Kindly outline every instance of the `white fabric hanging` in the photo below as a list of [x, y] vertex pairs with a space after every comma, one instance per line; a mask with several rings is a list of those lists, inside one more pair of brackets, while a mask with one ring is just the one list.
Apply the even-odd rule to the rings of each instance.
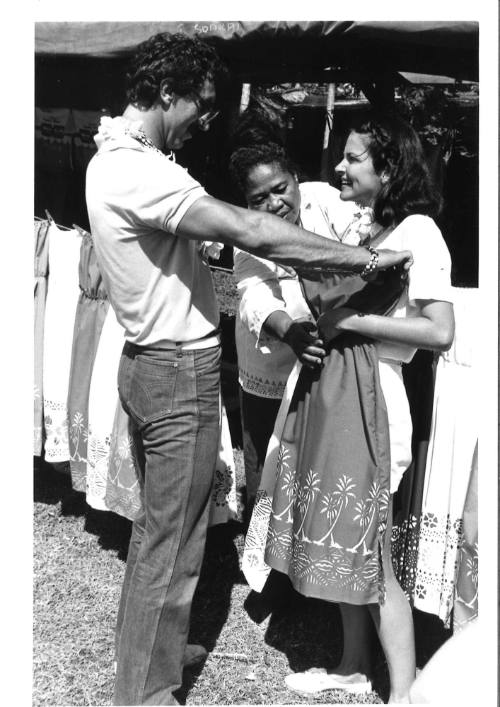
[[478, 290], [471, 288], [453, 288], [456, 329], [454, 342], [450, 350], [440, 355], [436, 372], [433, 412], [425, 476], [414, 600], [415, 608], [438, 615], [448, 626], [453, 605], [458, 562], [458, 549], [462, 540], [464, 504], [473, 466], [474, 453], [478, 437], [479, 390], [474, 347], [478, 339], [479, 309]]
[[63, 230], [51, 221], [49, 228], [49, 274], [45, 313], [43, 355], [43, 381], [45, 444], [45, 459], [51, 463], [68, 461], [70, 457], [68, 442], [67, 404], [75, 314], [80, 291], [78, 273], [81, 242], [77, 230]]
[[[89, 402], [89, 422], [87, 462], [86, 501], [91, 507], [100, 510], [108, 510], [105, 500], [110, 453], [111, 439], [116, 410], [119, 404], [117, 386], [117, 375], [121, 352], [124, 344], [124, 329], [118, 322], [111, 306], [106, 316], [100, 338], [91, 379]], [[129, 463], [132, 463], [129, 455]]]
[[236, 488], [235, 467], [231, 436], [225, 407], [221, 397], [220, 412], [220, 428], [219, 451], [216, 465], [209, 518], [209, 526], [225, 523], [229, 520], [235, 520], [237, 516], [237, 507]]
[[33, 452], [35, 456], [41, 456], [43, 448], [44, 435], [43, 412], [43, 350], [44, 328], [48, 275], [48, 222], [35, 220], [34, 231], [35, 240], [34, 247], [34, 381], [34, 443]]

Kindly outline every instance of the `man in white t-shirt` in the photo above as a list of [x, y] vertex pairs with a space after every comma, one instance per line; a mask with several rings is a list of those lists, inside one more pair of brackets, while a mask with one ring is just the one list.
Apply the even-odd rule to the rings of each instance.
[[[88, 211], [99, 266], [111, 302], [126, 339], [118, 375], [119, 395], [133, 427], [135, 452], [144, 480], [144, 511], [133, 526], [117, 623], [116, 646], [117, 669], [114, 705], [177, 705], [173, 692], [181, 686], [183, 665], [193, 657], [192, 646], [186, 648], [191, 604], [202, 561], [212, 483], [218, 446], [220, 341], [218, 332], [219, 314], [209, 269], [203, 255], [203, 241], [221, 241], [286, 265], [341, 269], [361, 273], [410, 262], [411, 254], [351, 247], [314, 235], [269, 214], [237, 208], [210, 197], [190, 175], [163, 152], [181, 148], [194, 129], [207, 130], [215, 114], [215, 82], [223, 69], [213, 49], [199, 39], [165, 33], [154, 36], [139, 46], [128, 75], [128, 104], [121, 118], [103, 118], [96, 140], [99, 150], [88, 166], [86, 190]], [[321, 357], [321, 342], [311, 339]]]

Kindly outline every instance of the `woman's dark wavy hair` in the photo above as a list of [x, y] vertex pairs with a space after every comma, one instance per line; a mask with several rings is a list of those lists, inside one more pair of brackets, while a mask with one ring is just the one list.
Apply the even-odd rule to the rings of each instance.
[[416, 132], [406, 121], [394, 114], [373, 114], [365, 118], [352, 128], [352, 132], [368, 136], [370, 140], [368, 150], [377, 174], [385, 173], [388, 177], [387, 183], [383, 184], [374, 204], [374, 219], [383, 226], [387, 226], [400, 223], [406, 217], [413, 214], [421, 214], [436, 217], [441, 209], [441, 197], [433, 183], [425, 158], [420, 140]]
[[215, 50], [209, 45], [197, 37], [189, 37], [185, 34], [157, 33], [138, 46], [127, 73], [127, 98], [130, 103], [150, 108], [158, 97], [161, 83], [167, 79], [173, 93], [183, 97], [197, 93], [201, 90], [207, 78], [217, 83], [224, 79], [226, 71]]
[[283, 170], [298, 176], [298, 169], [286, 152], [281, 132], [282, 124], [278, 117], [274, 120], [267, 109], [265, 113], [257, 108], [246, 110], [239, 118], [232, 135], [231, 142], [231, 152], [229, 160], [229, 174], [232, 182], [243, 196], [246, 192], [248, 175], [254, 167], [264, 164], [278, 164]]

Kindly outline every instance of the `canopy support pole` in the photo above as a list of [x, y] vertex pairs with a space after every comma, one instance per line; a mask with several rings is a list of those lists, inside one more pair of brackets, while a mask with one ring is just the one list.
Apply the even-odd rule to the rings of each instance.
[[331, 133], [333, 133], [334, 117], [335, 93], [335, 83], [329, 83], [328, 87], [325, 126], [321, 162], [320, 176], [322, 181], [328, 181], [329, 153], [329, 146]]
[[240, 114], [244, 112], [247, 108], [249, 104], [251, 91], [251, 83], [243, 83], [242, 88], [240, 104]]

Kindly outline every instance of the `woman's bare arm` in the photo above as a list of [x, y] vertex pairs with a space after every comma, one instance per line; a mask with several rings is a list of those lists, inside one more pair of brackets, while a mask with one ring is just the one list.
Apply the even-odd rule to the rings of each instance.
[[378, 341], [398, 343], [419, 348], [441, 351], [448, 350], [453, 342], [454, 332], [454, 324], [453, 305], [447, 302], [431, 300], [420, 300], [420, 315], [415, 317], [408, 317], [402, 318], [371, 314], [362, 314], [348, 308], [341, 308], [327, 312], [321, 318], [318, 323], [327, 338], [332, 338], [340, 332], [347, 331], [358, 333]]

